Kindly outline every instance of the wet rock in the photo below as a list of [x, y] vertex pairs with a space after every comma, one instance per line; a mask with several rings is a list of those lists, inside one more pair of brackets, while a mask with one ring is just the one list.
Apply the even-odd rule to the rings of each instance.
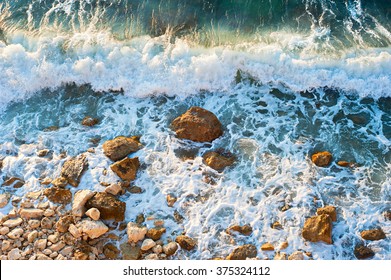
[[139, 137], [134, 136], [132, 137], [128, 137], [120, 136], [110, 140], [106, 141], [102, 146], [104, 154], [113, 161], [117, 161], [123, 159], [128, 155], [141, 149], [142, 145], [139, 141]]
[[44, 210], [40, 209], [22, 209], [20, 212], [20, 216], [25, 219], [38, 219], [42, 217], [44, 212]]
[[359, 245], [355, 247], [354, 254], [355, 255], [357, 259], [365, 259], [372, 258], [375, 254], [373, 250], [366, 246], [363, 245]]
[[38, 151], [37, 152], [37, 156], [40, 157], [44, 157], [51, 151], [48, 149], [43, 149]]
[[143, 214], [138, 214], [135, 221], [137, 224], [142, 224], [145, 220], [145, 218]]
[[5, 207], [8, 203], [10, 199], [11, 195], [10, 197], [10, 194], [6, 193], [2, 193], [4, 194], [0, 194], [0, 208], [1, 208]]
[[103, 248], [103, 253], [107, 259], [113, 260], [118, 259], [118, 258], [120, 251], [114, 244], [110, 243], [107, 243]]
[[141, 246], [141, 250], [143, 251], [147, 251], [153, 248], [156, 244], [152, 239], [145, 239], [142, 244]]
[[300, 251], [297, 251], [293, 253], [288, 257], [288, 260], [304, 260], [304, 253]]
[[168, 194], [166, 197], [167, 204], [169, 207], [173, 207], [173, 206], [177, 200], [177, 197], [173, 194]]
[[127, 204], [117, 199], [115, 196], [104, 192], [97, 193], [91, 198], [87, 201], [86, 206], [88, 209], [93, 208], [97, 208], [100, 213], [100, 218], [106, 220], [114, 219], [116, 221], [123, 221], [125, 216], [126, 205]]
[[64, 233], [68, 231], [69, 226], [73, 223], [74, 223], [74, 219], [72, 215], [65, 215], [58, 220], [56, 224], [56, 230], [61, 233]]
[[139, 226], [138, 224], [130, 222], [129, 224], [128, 222], [127, 228], [128, 242], [131, 243], [136, 243], [141, 240], [143, 240], [147, 232], [147, 228], [145, 227]]
[[203, 160], [205, 164], [219, 172], [223, 171], [223, 169], [234, 164], [235, 160], [235, 158], [231, 153], [215, 151], [210, 151], [212, 152], [208, 152], [203, 155]]
[[386, 236], [384, 232], [381, 228], [376, 228], [378, 229], [374, 229], [366, 230], [361, 232], [361, 237], [366, 240], [377, 241], [375, 240], [380, 240], [386, 238]]
[[320, 167], [325, 167], [329, 166], [332, 160], [332, 155], [331, 153], [327, 151], [322, 151], [324, 152], [319, 152], [312, 155], [311, 159], [314, 164]]
[[331, 219], [333, 222], [337, 221], [337, 217], [336, 208], [333, 206], [325, 206], [325, 207], [317, 209], [317, 215], [325, 214], [329, 215]]
[[138, 194], [143, 192], [143, 191], [140, 187], [136, 186], [133, 186], [129, 188], [129, 192], [134, 194]]
[[12, 177], [8, 179], [3, 183], [3, 186], [12, 186], [14, 188], [21, 188], [25, 183], [25, 181], [17, 177]]
[[103, 222], [99, 221], [82, 220], [78, 225], [78, 226], [83, 233], [87, 234], [89, 238], [94, 239], [99, 237], [108, 231], [109, 229]]
[[288, 257], [286, 253], [281, 252], [277, 252], [273, 259], [276, 260], [287, 260]]
[[120, 245], [120, 248], [123, 260], [138, 260], [141, 256], [141, 250], [139, 246], [131, 246], [131, 245], [127, 243], [124, 243]]
[[63, 177], [65, 177], [72, 186], [76, 187], [79, 185], [81, 176], [87, 167], [88, 165], [85, 155], [79, 155], [79, 156], [71, 158], [65, 162], [62, 168], [61, 175]]
[[174, 218], [177, 223], [182, 223], [184, 221], [184, 217], [176, 210], [174, 212]]
[[269, 243], [266, 243], [261, 246], [261, 250], [264, 251], [274, 251], [274, 247], [271, 243], [267, 242]]
[[391, 221], [391, 210], [388, 210], [384, 212], [383, 215], [385, 219], [386, 220]]
[[19, 260], [21, 257], [21, 253], [20, 249], [16, 248], [13, 249], [9, 251], [11, 252], [8, 252], [8, 256], [7, 254], [8, 260]]
[[271, 227], [274, 229], [278, 230], [282, 230], [283, 228], [281, 224], [279, 224], [281, 223], [277, 221], [273, 223]]
[[95, 118], [89, 117], [91, 116], [87, 116], [82, 120], [81, 124], [84, 126], [88, 126], [90, 127], [94, 126], [99, 123], [99, 120]]
[[114, 195], [119, 195], [117, 194], [121, 193], [122, 189], [121, 185], [117, 183], [116, 184], [112, 184], [107, 187], [106, 187], [104, 191], [107, 193]]
[[343, 161], [339, 161], [338, 160], [337, 165], [343, 167], [347, 167], [352, 168], [356, 166], [356, 164], [352, 162]]
[[149, 239], [150, 238], [155, 241], [160, 239], [162, 235], [166, 232], [166, 229], [162, 227], [163, 228], [152, 228], [147, 231], [146, 235]]
[[99, 220], [100, 216], [100, 211], [96, 208], [90, 208], [85, 214], [92, 219], [96, 221], [97, 220]]
[[152, 248], [153, 252], [157, 254], [159, 254], [163, 252], [163, 247], [160, 245], [156, 245], [156, 246]]
[[304, 227], [302, 233], [303, 238], [309, 241], [313, 242], [317, 242], [321, 241], [325, 242], [329, 244], [332, 244], [331, 233], [332, 235], [332, 221], [329, 215], [325, 214], [321, 214], [321, 215], [313, 217], [308, 218], [305, 222]]
[[171, 256], [172, 255], [176, 253], [174, 252], [176, 252], [178, 248], [178, 244], [175, 242], [169, 242], [169, 243], [163, 246], [163, 251], [167, 256]]
[[175, 241], [179, 244], [182, 249], [188, 250], [188, 251], [193, 249], [197, 244], [196, 240], [187, 236], [183, 235], [180, 235], [176, 237]]
[[50, 201], [57, 204], [69, 204], [72, 200], [72, 195], [71, 191], [67, 189], [63, 189], [58, 187], [53, 187], [45, 189], [43, 193], [48, 199]]
[[111, 170], [119, 177], [123, 180], [126, 181], [131, 181], [135, 180], [138, 169], [140, 165], [138, 157], [134, 158], [125, 158], [117, 162], [116, 162], [110, 166]]
[[188, 111], [174, 120], [171, 125], [176, 134], [178, 138], [191, 140], [197, 142], [211, 142], [217, 138], [223, 135], [222, 125], [215, 115], [211, 112], [199, 107], [191, 107]]
[[242, 246], [241, 246], [234, 249], [234, 251], [230, 253], [228, 257], [225, 259], [230, 260], [245, 260], [248, 258], [255, 258], [257, 255], [257, 250], [255, 246], [251, 244], [247, 244]]
[[248, 224], [241, 226], [237, 225], [234, 225], [228, 228], [227, 231], [228, 234], [232, 234], [232, 231], [239, 232], [239, 233], [247, 236], [251, 235], [253, 230], [252, 227]]
[[63, 188], [67, 186], [68, 182], [68, 180], [64, 177], [59, 177], [50, 182], [54, 185], [53, 186], [60, 188]]
[[289, 245], [290, 244], [286, 241], [285, 241], [281, 243], [279, 247], [280, 250], [282, 250], [286, 249]]
[[85, 189], [83, 190], [81, 190], [75, 193], [73, 202], [72, 207], [72, 214], [75, 216], [80, 217], [84, 215], [85, 209], [85, 205], [89, 199], [93, 197], [95, 194], [96, 193], [89, 190]]
[[4, 222], [3, 225], [3, 226], [7, 227], [12, 228], [16, 227], [22, 224], [23, 222], [24, 221], [20, 218], [15, 218], [17, 219], [10, 219]]

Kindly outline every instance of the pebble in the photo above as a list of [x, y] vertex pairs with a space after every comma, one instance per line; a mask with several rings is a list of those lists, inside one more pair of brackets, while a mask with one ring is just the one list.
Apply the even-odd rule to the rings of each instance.
[[59, 239], [59, 235], [57, 234], [52, 234], [48, 236], [48, 241], [49, 241], [54, 244], [55, 243], [57, 243]]
[[4, 227], [4, 226], [0, 228], [0, 235], [5, 235], [9, 233], [10, 229], [8, 227]]
[[54, 252], [50, 254], [49, 257], [53, 259], [54, 258], [55, 258], [59, 255], [58, 252]]
[[68, 229], [68, 230], [72, 235], [74, 237], [77, 239], [81, 237], [82, 234], [80, 230], [73, 224], [71, 224]]
[[58, 257], [57, 255], [56, 260], [65, 260], [68, 259], [61, 254], [58, 254]]
[[153, 247], [153, 249], [152, 249], [154, 253], [159, 254], [163, 252], [163, 247], [160, 245], [155, 245], [157, 246]]
[[45, 249], [47, 245], [47, 239], [40, 239], [36, 241], [35, 240], [34, 246], [37, 250], [41, 250], [41, 251]]
[[50, 249], [45, 249], [41, 252], [44, 254], [48, 256], [53, 253], [52, 252]]
[[7, 240], [4, 240], [2, 243], [1, 250], [4, 252], [8, 250], [11, 246], [11, 242]]
[[41, 209], [22, 209], [20, 212], [20, 216], [25, 219], [41, 218], [43, 215], [44, 211]]
[[43, 215], [46, 217], [50, 217], [54, 215], [55, 213], [56, 212], [52, 209], [47, 209], [45, 210]]
[[34, 230], [35, 231], [30, 232], [27, 237], [28, 242], [32, 243], [38, 236], [38, 231]]
[[[50, 250], [55, 252], [58, 251], [59, 251], [65, 247], [65, 243], [62, 241], [59, 242], [54, 244], [49, 247]], [[69, 245], [68, 247], [70, 247]]]
[[24, 232], [22, 228], [16, 228], [14, 229], [6, 235], [8, 236], [8, 237], [12, 239], [16, 239], [20, 238], [23, 233]]
[[48, 229], [52, 228], [52, 226], [53, 222], [47, 217], [44, 217], [41, 221], [41, 227], [44, 229]]
[[151, 239], [145, 239], [142, 244], [141, 246], [141, 250], [146, 251], [147, 251], [155, 246], [157, 244]]
[[51, 258], [41, 253], [38, 253], [37, 256], [37, 258], [35, 259], [40, 260], [53, 260]]
[[92, 219], [96, 221], [99, 220], [100, 216], [100, 211], [96, 208], [90, 208], [85, 214]]
[[9, 218], [16, 218], [18, 216], [17, 211], [16, 207], [15, 209], [14, 207], [11, 211], [10, 209], [9, 215], [8, 213]]
[[159, 258], [157, 254], [153, 253], [154, 254], [150, 254], [145, 257], [145, 260], [159, 260]]
[[41, 224], [39, 220], [29, 220], [28, 223], [30, 228], [33, 229], [38, 228], [40, 225]]
[[9, 260], [17, 260], [21, 258], [21, 254], [19, 249], [17, 248], [15, 248], [13, 249], [9, 252], [7, 256]]
[[114, 184], [109, 185], [111, 186], [106, 187], [104, 191], [107, 193], [114, 195], [118, 195], [121, 192], [122, 188], [120, 184], [116, 183]]
[[23, 220], [20, 218], [16, 218], [18, 219], [10, 219], [4, 222], [3, 225], [3, 226], [7, 227], [12, 228], [19, 226], [21, 223], [22, 225]]
[[163, 246], [163, 250], [166, 255], [169, 256], [175, 254], [175, 252], [176, 252], [178, 248], [178, 244], [175, 242], [171, 242]]
[[288, 257], [288, 260], [304, 260], [304, 256], [303, 252], [299, 251], [297, 251], [293, 253]]

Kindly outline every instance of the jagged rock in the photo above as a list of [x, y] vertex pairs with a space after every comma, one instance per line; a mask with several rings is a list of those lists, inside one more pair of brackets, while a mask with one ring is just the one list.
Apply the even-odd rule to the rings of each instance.
[[188, 251], [193, 249], [197, 244], [196, 240], [187, 236], [183, 235], [180, 235], [176, 237], [175, 241], [179, 244], [182, 249], [188, 250]]
[[25, 219], [37, 219], [42, 217], [44, 212], [44, 210], [40, 209], [22, 209], [20, 212], [20, 216]]
[[67, 189], [63, 189], [58, 187], [52, 187], [44, 190], [43, 194], [48, 198], [48, 200], [54, 203], [61, 204], [69, 204], [72, 200], [72, 195], [71, 191]]
[[329, 244], [332, 244], [332, 240], [331, 236], [332, 232], [332, 221], [329, 215], [325, 214], [321, 214], [321, 215], [308, 218], [305, 222], [304, 227], [302, 233], [303, 238], [309, 241], [313, 242], [317, 242], [321, 241], [325, 242]]
[[332, 155], [331, 153], [327, 151], [322, 151], [324, 152], [320, 152], [313, 154], [311, 158], [313, 163], [318, 166], [321, 167], [325, 167], [329, 166], [332, 160]]
[[143, 251], [147, 251], [153, 248], [156, 244], [152, 239], [145, 239], [142, 244], [141, 246], [141, 250]]
[[21, 188], [25, 183], [25, 181], [17, 177], [12, 177], [10, 178], [3, 183], [3, 186], [12, 186], [14, 188]]
[[68, 180], [64, 177], [61, 176], [57, 178], [52, 181], [51, 180], [52, 185], [56, 187], [63, 188], [67, 186], [68, 182]]
[[228, 257], [225, 259], [230, 260], [245, 260], [248, 258], [255, 258], [257, 255], [257, 250], [255, 246], [251, 244], [247, 244], [245, 245], [244, 245], [234, 249], [234, 251], [230, 253]]
[[152, 228], [147, 231], [146, 235], [149, 239], [150, 238], [155, 241], [160, 239], [162, 235], [166, 232], [166, 229], [162, 227], [163, 228]]
[[365, 259], [372, 258], [375, 254], [373, 250], [366, 246], [363, 245], [359, 245], [355, 247], [354, 254], [355, 255], [357, 259]]
[[176, 253], [174, 252], [176, 252], [178, 248], [178, 244], [175, 242], [169, 242], [169, 243], [163, 246], [163, 251], [167, 256], [171, 256], [172, 255]]
[[375, 240], [380, 240], [386, 238], [386, 236], [384, 232], [381, 228], [377, 228], [379, 229], [374, 229], [362, 231], [361, 233], [361, 237], [366, 240], [377, 241]]
[[281, 243], [279, 247], [280, 250], [282, 250], [286, 249], [289, 245], [290, 244], [286, 241], [285, 241]]
[[93, 197], [95, 194], [96, 193], [89, 190], [85, 189], [83, 190], [81, 190], [75, 193], [73, 202], [72, 207], [72, 213], [74, 216], [81, 217], [84, 215], [85, 211], [85, 205], [89, 199]]
[[66, 215], [64, 216], [63, 216], [57, 221], [56, 226], [56, 230], [61, 233], [64, 233], [68, 231], [69, 226], [73, 223], [74, 223], [74, 219], [72, 215]]
[[325, 214], [329, 215], [331, 219], [333, 222], [337, 221], [337, 217], [336, 208], [333, 206], [325, 206], [325, 207], [317, 209], [317, 215]]
[[249, 224], [247, 224], [242, 226], [236, 225], [234, 225], [228, 228], [227, 231], [228, 234], [232, 234], [231, 230], [232, 231], [235, 231], [240, 233], [241, 234], [248, 236], [252, 234], [253, 229], [252, 228]]
[[173, 194], [168, 194], [166, 197], [167, 204], [169, 207], [173, 207], [173, 206], [177, 200], [177, 197]]
[[99, 120], [95, 118], [89, 117], [91, 116], [87, 116], [82, 120], [81, 124], [84, 126], [88, 126], [91, 127], [99, 123]]
[[222, 135], [223, 135], [222, 125], [215, 115], [211, 112], [199, 107], [191, 107], [188, 111], [174, 120], [171, 125], [176, 134], [178, 138], [191, 140], [197, 142], [211, 142]]
[[99, 220], [100, 216], [100, 211], [96, 208], [90, 208], [85, 214], [92, 219], [96, 221], [97, 220]]
[[107, 193], [114, 195], [118, 195], [122, 190], [122, 188], [120, 184], [116, 183], [117, 184], [112, 184], [107, 187], [106, 187], [104, 191]]
[[118, 259], [118, 258], [120, 251], [114, 244], [110, 243], [107, 243], [103, 248], [103, 253], [107, 259], [113, 260]]
[[5, 207], [8, 203], [10, 199], [11, 195], [7, 193], [2, 193], [4, 194], [0, 194], [0, 208], [1, 208]]
[[82, 235], [82, 233], [80, 229], [73, 224], [70, 224], [68, 229], [69, 233], [71, 233], [73, 237], [77, 239], [81, 237]]
[[139, 246], [131, 246], [131, 245], [127, 243], [124, 243], [120, 245], [121, 252], [122, 254], [123, 260], [138, 260], [141, 256], [141, 250]]
[[304, 260], [304, 253], [300, 251], [295, 251], [297, 252], [293, 252], [288, 258], [288, 260]]
[[226, 152], [213, 151], [209, 152], [208, 152], [203, 155], [203, 159], [204, 163], [215, 170], [220, 172], [225, 168], [232, 165], [235, 161], [235, 157], [231, 154]]
[[38, 151], [37, 152], [37, 156], [40, 157], [44, 157], [51, 151], [48, 149], [43, 149]]
[[124, 158], [131, 153], [135, 152], [141, 149], [142, 145], [139, 141], [139, 137], [136, 136], [130, 137], [119, 136], [111, 140], [106, 141], [102, 146], [104, 154], [108, 157], [113, 161], [117, 161], [122, 159]]
[[261, 246], [261, 250], [264, 251], [274, 251], [274, 247], [271, 243], [267, 242], [269, 243], [266, 243]]
[[119, 177], [123, 180], [126, 181], [131, 181], [135, 180], [138, 169], [140, 165], [138, 156], [134, 158], [125, 158], [117, 162], [116, 162], [110, 166], [111, 170]]
[[114, 219], [116, 221], [123, 221], [125, 216], [126, 203], [119, 200], [114, 196], [110, 194], [102, 192], [97, 193], [91, 198], [87, 201], [86, 205], [87, 209], [93, 208], [97, 208], [100, 213], [100, 218], [106, 220]]
[[3, 225], [3, 226], [7, 227], [12, 228], [16, 227], [23, 223], [23, 220], [21, 218], [17, 218], [15, 219], [10, 219], [4, 222]]
[[108, 231], [109, 229], [103, 222], [99, 221], [82, 220], [77, 226], [78, 226], [83, 233], [87, 234], [89, 238], [94, 239], [99, 237]]
[[141, 240], [143, 240], [147, 232], [147, 228], [146, 227], [142, 227], [135, 223], [129, 222], [127, 226], [127, 230], [128, 240], [129, 243], [136, 243]]
[[69, 183], [70, 184], [75, 187], [79, 186], [81, 176], [87, 167], [88, 165], [87, 159], [86, 159], [85, 155], [79, 155], [78, 157], [74, 157], [66, 161], [62, 167], [61, 176], [67, 179]]

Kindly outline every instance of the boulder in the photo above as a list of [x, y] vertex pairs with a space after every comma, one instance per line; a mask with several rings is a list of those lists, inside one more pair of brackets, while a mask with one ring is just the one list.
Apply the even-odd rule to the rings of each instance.
[[329, 166], [332, 160], [332, 155], [331, 153], [327, 151], [322, 151], [324, 152], [318, 152], [313, 154], [311, 158], [313, 163], [318, 166], [321, 167], [325, 167]]
[[81, 217], [84, 215], [85, 211], [85, 205], [90, 198], [94, 196], [95, 192], [89, 191], [91, 190], [83, 189], [85, 190], [81, 190], [75, 193], [73, 202], [72, 207], [72, 213], [74, 216]]
[[72, 195], [71, 191], [67, 189], [63, 189], [58, 187], [52, 187], [44, 190], [43, 194], [48, 198], [48, 200], [54, 203], [61, 204], [69, 204], [72, 200]]
[[232, 231], [239, 232], [239, 233], [247, 236], [251, 235], [253, 230], [251, 226], [248, 224], [242, 226], [238, 225], [234, 225], [228, 228], [227, 231], [228, 234], [232, 234]]
[[167, 256], [171, 256], [172, 255], [176, 253], [174, 252], [176, 252], [178, 248], [178, 244], [175, 242], [169, 242], [169, 243], [163, 246], [163, 251]]
[[318, 208], [317, 211], [317, 215], [325, 214], [329, 215], [332, 221], [335, 222], [337, 221], [337, 217], [336, 208], [333, 206], [324, 206], [326, 207]]
[[225, 153], [214, 151], [210, 151], [212, 152], [208, 152], [203, 155], [203, 162], [210, 167], [220, 172], [225, 168], [232, 165], [235, 161], [235, 157], [232, 154], [223, 152]]
[[184, 235], [180, 235], [176, 237], [175, 241], [179, 244], [181, 248], [189, 251], [193, 249], [197, 244], [197, 241], [194, 239]]
[[88, 165], [87, 159], [86, 159], [85, 155], [79, 155], [78, 157], [74, 157], [66, 161], [63, 165], [61, 173], [61, 176], [67, 179], [68, 183], [75, 187], [79, 186], [81, 176], [87, 167]]
[[88, 237], [92, 239], [98, 238], [109, 230], [109, 228], [101, 221], [82, 220], [77, 226], [83, 233], [87, 234]]
[[386, 236], [384, 232], [381, 228], [376, 228], [378, 229], [374, 229], [366, 230], [361, 232], [361, 237], [366, 240], [377, 241], [375, 240], [380, 240], [386, 238]]
[[113, 172], [117, 174], [118, 177], [125, 181], [133, 181], [136, 177], [137, 171], [140, 165], [138, 157], [134, 158], [126, 158], [111, 165], [110, 167]]
[[82, 120], [81, 124], [84, 126], [88, 126], [91, 127], [99, 123], [99, 120], [95, 118], [89, 117], [91, 116], [87, 116]]
[[225, 259], [230, 260], [245, 260], [248, 258], [255, 258], [257, 255], [257, 250], [255, 246], [251, 244], [247, 244], [242, 246], [241, 246], [234, 249], [234, 251], [230, 253], [228, 257]]
[[127, 226], [128, 243], [136, 243], [141, 240], [143, 240], [147, 232], [147, 228], [139, 225], [135, 223], [129, 222]]
[[177, 138], [186, 139], [197, 142], [211, 142], [217, 138], [223, 135], [222, 125], [215, 115], [211, 112], [199, 107], [191, 107], [188, 111], [174, 120], [171, 125], [176, 134]]
[[325, 242], [329, 244], [332, 244], [332, 237], [331, 239], [332, 231], [332, 221], [329, 215], [325, 214], [321, 214], [321, 215], [308, 218], [305, 222], [304, 227], [302, 233], [303, 238], [309, 241], [313, 242], [317, 242], [321, 241]]
[[117, 161], [123, 159], [128, 155], [141, 149], [142, 145], [139, 141], [139, 137], [136, 136], [130, 137], [119, 136], [111, 140], [106, 141], [102, 146], [104, 154], [113, 161]]
[[354, 250], [354, 255], [355, 255], [357, 259], [365, 259], [372, 258], [375, 254], [373, 250], [366, 246], [362, 245], [357, 245]]
[[98, 209], [100, 213], [100, 218], [104, 220], [108, 220], [113, 219], [116, 221], [123, 221], [125, 216], [126, 203], [119, 200], [114, 196], [105, 192], [98, 192], [91, 198], [87, 201], [86, 205], [87, 209], [94, 208]]

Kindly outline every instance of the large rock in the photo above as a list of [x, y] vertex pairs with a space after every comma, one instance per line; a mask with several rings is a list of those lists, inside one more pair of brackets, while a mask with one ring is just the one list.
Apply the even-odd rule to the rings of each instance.
[[337, 217], [336, 208], [333, 206], [325, 206], [325, 207], [317, 209], [317, 215], [325, 214], [329, 215], [331, 219], [333, 222], [337, 221]]
[[89, 238], [94, 239], [99, 237], [108, 231], [110, 229], [101, 221], [96, 221], [86, 220], [82, 220], [77, 226], [81, 231], [82, 232], [88, 235]]
[[141, 149], [142, 145], [139, 141], [139, 137], [133, 136], [135, 137], [128, 137], [120, 136], [110, 140], [106, 141], [103, 145], [103, 153], [113, 161], [117, 161], [122, 159], [124, 158], [131, 153], [135, 152]]
[[72, 200], [72, 195], [71, 191], [67, 189], [63, 189], [58, 187], [52, 187], [44, 190], [43, 194], [48, 198], [48, 200], [54, 203], [61, 204], [69, 204]]
[[245, 260], [248, 258], [255, 258], [257, 255], [257, 250], [255, 246], [251, 244], [247, 244], [245, 245], [244, 245], [234, 249], [234, 251], [230, 253], [228, 257], [225, 259], [230, 260]]
[[379, 229], [374, 229], [362, 231], [361, 233], [361, 237], [366, 240], [377, 241], [375, 240], [380, 240], [386, 238], [386, 236], [384, 232], [381, 228], [377, 228]]
[[69, 183], [70, 184], [75, 187], [79, 186], [81, 176], [87, 167], [88, 165], [85, 155], [79, 155], [81, 156], [71, 158], [65, 162], [62, 168], [61, 175], [63, 177], [67, 179]]
[[206, 164], [210, 167], [218, 171], [222, 171], [225, 168], [232, 165], [235, 161], [235, 159], [233, 155], [229, 153], [222, 152], [216, 151], [210, 151], [212, 152], [208, 152], [203, 155], [203, 160], [205, 164]]
[[147, 232], [147, 228], [145, 227], [139, 226], [139, 225], [135, 223], [129, 222], [127, 226], [127, 230], [128, 240], [129, 243], [136, 243], [141, 240], [143, 240]]
[[175, 241], [179, 244], [182, 249], [188, 250], [188, 251], [193, 249], [197, 244], [197, 241], [194, 239], [184, 235], [181, 235], [177, 236]]
[[373, 250], [368, 247], [367, 247], [363, 245], [358, 245], [355, 247], [354, 254], [357, 259], [365, 259], [372, 258], [375, 254]]
[[188, 111], [174, 120], [171, 125], [176, 134], [178, 138], [191, 140], [197, 142], [211, 142], [222, 135], [223, 135], [222, 125], [215, 115], [211, 112], [199, 107], [191, 107]]
[[87, 201], [86, 205], [87, 209], [94, 208], [98, 209], [100, 213], [100, 218], [106, 220], [114, 219], [116, 221], [123, 221], [125, 215], [126, 203], [119, 200], [114, 196], [105, 192], [97, 193], [91, 198]]
[[118, 177], [125, 181], [133, 181], [136, 177], [137, 171], [140, 165], [138, 157], [134, 158], [126, 158], [111, 165], [110, 167], [113, 172], [117, 174]]
[[81, 190], [75, 193], [73, 202], [72, 207], [72, 212], [74, 216], [80, 217], [84, 215], [85, 211], [85, 205], [90, 198], [94, 196], [95, 192], [89, 191], [91, 190], [83, 189], [85, 190]]
[[329, 244], [332, 244], [332, 240], [331, 236], [332, 232], [332, 221], [329, 215], [325, 214], [321, 214], [321, 215], [308, 218], [305, 222], [304, 227], [302, 233], [303, 238], [309, 241], [313, 242], [317, 242], [321, 241], [325, 242]]
[[332, 155], [331, 153], [327, 151], [322, 151], [324, 152], [319, 152], [312, 155], [311, 159], [314, 164], [320, 167], [325, 167], [329, 166], [332, 160]]

